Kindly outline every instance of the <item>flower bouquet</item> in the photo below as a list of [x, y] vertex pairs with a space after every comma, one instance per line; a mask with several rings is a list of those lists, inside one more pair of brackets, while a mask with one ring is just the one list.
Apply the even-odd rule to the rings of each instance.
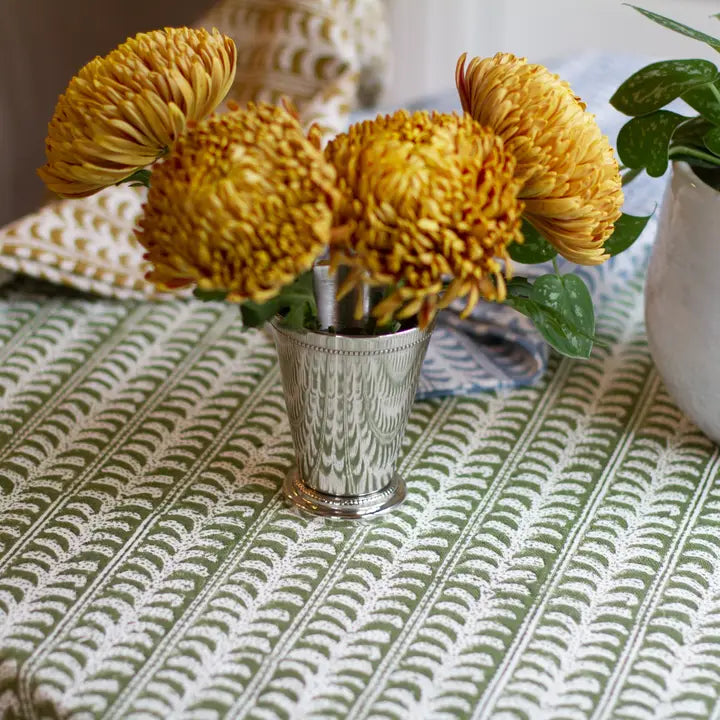
[[[545, 68], [508, 54], [457, 62], [456, 81], [464, 115], [400, 111], [357, 124], [324, 144], [317, 126], [305, 131], [291, 105], [252, 104], [213, 114], [230, 87], [235, 71], [235, 44], [217, 31], [168, 28], [138, 35], [82, 69], [61, 96], [49, 128], [46, 165], [38, 172], [50, 189], [65, 197], [83, 197], [113, 183], [129, 182], [150, 187], [136, 234], [151, 267], [146, 277], [163, 291], [192, 288], [197, 298], [238, 303], [246, 326], [274, 326], [299, 467], [286, 490], [300, 505], [334, 514], [364, 514], [386, 509], [403, 497], [402, 484], [394, 470], [424, 351], [436, 314], [452, 304], [465, 317], [481, 302], [505, 303], [529, 317], [555, 350], [572, 357], [589, 357], [596, 332], [591, 295], [579, 275], [559, 272], [556, 255], [582, 265], [597, 265], [630, 246], [648, 220], [622, 214], [622, 178], [611, 146], [570, 86]], [[318, 279], [331, 280], [332, 301], [351, 308], [349, 313], [326, 312], [318, 303]], [[553, 262], [554, 270], [533, 279], [513, 275], [513, 263]], [[357, 497], [372, 498], [359, 511]]]

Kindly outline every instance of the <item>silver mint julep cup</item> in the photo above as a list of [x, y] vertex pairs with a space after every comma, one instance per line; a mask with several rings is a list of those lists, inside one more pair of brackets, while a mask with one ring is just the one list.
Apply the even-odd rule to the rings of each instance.
[[[361, 518], [388, 511], [405, 499], [405, 482], [395, 471], [431, 331], [414, 328], [393, 334], [371, 336], [287, 329], [276, 319], [271, 324], [279, 359], [283, 387], [297, 464], [289, 473], [284, 484], [285, 495], [298, 507], [318, 515], [348, 518]], [[320, 326], [342, 321], [335, 309], [319, 307]], [[316, 295], [320, 305], [323, 295], [318, 291], [316, 278]]]

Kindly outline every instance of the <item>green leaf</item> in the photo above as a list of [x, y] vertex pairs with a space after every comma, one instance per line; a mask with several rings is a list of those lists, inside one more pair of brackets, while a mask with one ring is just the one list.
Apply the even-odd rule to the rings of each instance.
[[[551, 274], [539, 277], [533, 285], [532, 298], [542, 307], [557, 310], [563, 325], [572, 331], [568, 334], [563, 327], [563, 334], [555, 338], [554, 346], [570, 356], [588, 357], [592, 348], [592, 341], [595, 331], [595, 320], [591, 294], [583, 281], [578, 275], [570, 274], [560, 276]], [[567, 341], [567, 347], [561, 347]]]
[[708, 45], [714, 49], [720, 52], [720, 39], [715, 38], [705, 33], [694, 29], [688, 26], [656, 13], [631, 4], [625, 3], [649, 19], [666, 28], [690, 38], [700, 41]]
[[666, 110], [660, 110], [649, 115], [634, 118], [624, 125], [618, 136], [617, 149], [621, 160], [627, 167], [637, 169], [646, 168], [649, 175], [653, 177], [660, 177], [666, 172], [669, 160], [668, 155], [670, 142], [677, 127], [688, 118]]
[[659, 110], [695, 86], [714, 81], [718, 78], [718, 69], [712, 62], [699, 59], [689, 59], [687, 60], [671, 60], [654, 63], [638, 71], [625, 81], [611, 98], [610, 102], [618, 111], [631, 116], [640, 116]]
[[116, 183], [118, 185], [125, 183], [130, 183], [132, 187], [141, 186], [150, 188], [151, 175], [151, 171], [145, 168], [141, 168], [133, 172], [132, 174]]
[[714, 154], [720, 156], [720, 127], [716, 127], [711, 130], [704, 136], [703, 141], [706, 147]]
[[537, 329], [548, 343], [559, 352], [569, 357], [586, 358], [591, 354], [595, 329], [595, 321], [591, 295], [582, 279], [574, 274], [561, 275], [550, 274], [539, 277], [532, 286], [525, 278], [517, 278], [508, 284], [507, 304], [530, 318]]
[[312, 272], [309, 271], [300, 276], [292, 283], [286, 286], [274, 297], [264, 303], [258, 303], [247, 301], [241, 304], [241, 312], [243, 324], [248, 327], [259, 327], [278, 314], [283, 316], [283, 325], [297, 329], [304, 327], [316, 317], [317, 311], [312, 282]]
[[256, 303], [252, 301], [245, 301], [240, 307], [243, 324], [247, 327], [260, 327], [277, 314], [280, 310], [280, 300], [276, 297], [271, 300], [261, 304]]
[[691, 88], [681, 95], [682, 99], [702, 116], [706, 120], [715, 125], [720, 125], [720, 83], [717, 82], [713, 83], [708, 83]]
[[680, 124], [676, 129], [671, 140], [673, 145], [697, 145], [702, 147], [704, 136], [716, 126], [713, 123], [701, 117], [694, 117]]
[[305, 326], [306, 312], [306, 303], [294, 303], [288, 310], [284, 317], [283, 325], [286, 327], [297, 330], [301, 329]]
[[557, 251], [550, 244], [527, 220], [523, 219], [522, 230], [524, 241], [522, 244], [512, 243], [507, 247], [511, 258], [517, 262], [527, 264], [535, 264], [545, 262], [550, 260], [557, 255]]
[[634, 216], [623, 213], [619, 220], [616, 221], [614, 231], [611, 237], [606, 240], [604, 248], [606, 252], [613, 256], [618, 254], [628, 249], [634, 243], [644, 230], [653, 214], [646, 216]]
[[719, 128], [702, 117], [697, 117], [680, 124], [673, 135], [668, 157], [674, 161], [684, 161], [696, 168], [717, 169], [720, 164], [720, 157], [708, 149], [704, 140], [710, 134], [709, 142], [713, 143], [713, 131]]
[[630, 169], [623, 173], [621, 177], [623, 187], [629, 184], [637, 177], [643, 172], [644, 168], [636, 168], [634, 169]]
[[515, 298], [529, 298], [532, 291], [532, 285], [527, 278], [519, 276], [514, 276], [507, 284], [507, 290], [508, 296]]
[[223, 301], [227, 298], [228, 291], [223, 289], [204, 290], [196, 287], [193, 291], [193, 294], [196, 299], [204, 301]]

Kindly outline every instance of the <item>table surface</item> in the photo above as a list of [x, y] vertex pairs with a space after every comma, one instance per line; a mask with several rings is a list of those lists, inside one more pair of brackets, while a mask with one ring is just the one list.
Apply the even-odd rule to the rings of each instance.
[[[643, 261], [620, 276], [600, 304], [597, 330], [602, 340], [587, 363], [553, 357], [541, 383], [514, 391], [419, 401], [413, 410], [400, 467], [409, 484], [405, 506], [374, 522], [348, 522], [306, 518], [284, 503], [279, 486], [293, 458], [274, 349], [264, 333], [242, 329], [235, 308], [180, 300], [158, 304], [101, 299], [20, 278], [0, 289], [0, 718], [43, 718], [707, 718], [720, 715], [720, 452], [676, 409], [654, 369], [647, 349], [642, 306]], [[587, 63], [567, 67], [582, 93], [609, 98], [614, 75]]]

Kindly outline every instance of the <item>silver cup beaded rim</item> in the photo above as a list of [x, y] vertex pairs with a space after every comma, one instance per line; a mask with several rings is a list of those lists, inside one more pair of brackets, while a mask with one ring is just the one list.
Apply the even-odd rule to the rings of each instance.
[[[395, 333], [374, 336], [290, 329], [283, 327], [281, 319], [276, 317], [271, 323], [278, 355], [296, 462], [286, 477], [284, 491], [287, 498], [301, 509], [317, 515], [345, 518], [362, 518], [380, 514], [398, 506], [405, 499], [406, 483], [395, 471], [412, 405], [416, 394], [421, 369], [433, 327], [421, 330], [417, 327]], [[336, 321], [343, 313], [325, 312]]]

